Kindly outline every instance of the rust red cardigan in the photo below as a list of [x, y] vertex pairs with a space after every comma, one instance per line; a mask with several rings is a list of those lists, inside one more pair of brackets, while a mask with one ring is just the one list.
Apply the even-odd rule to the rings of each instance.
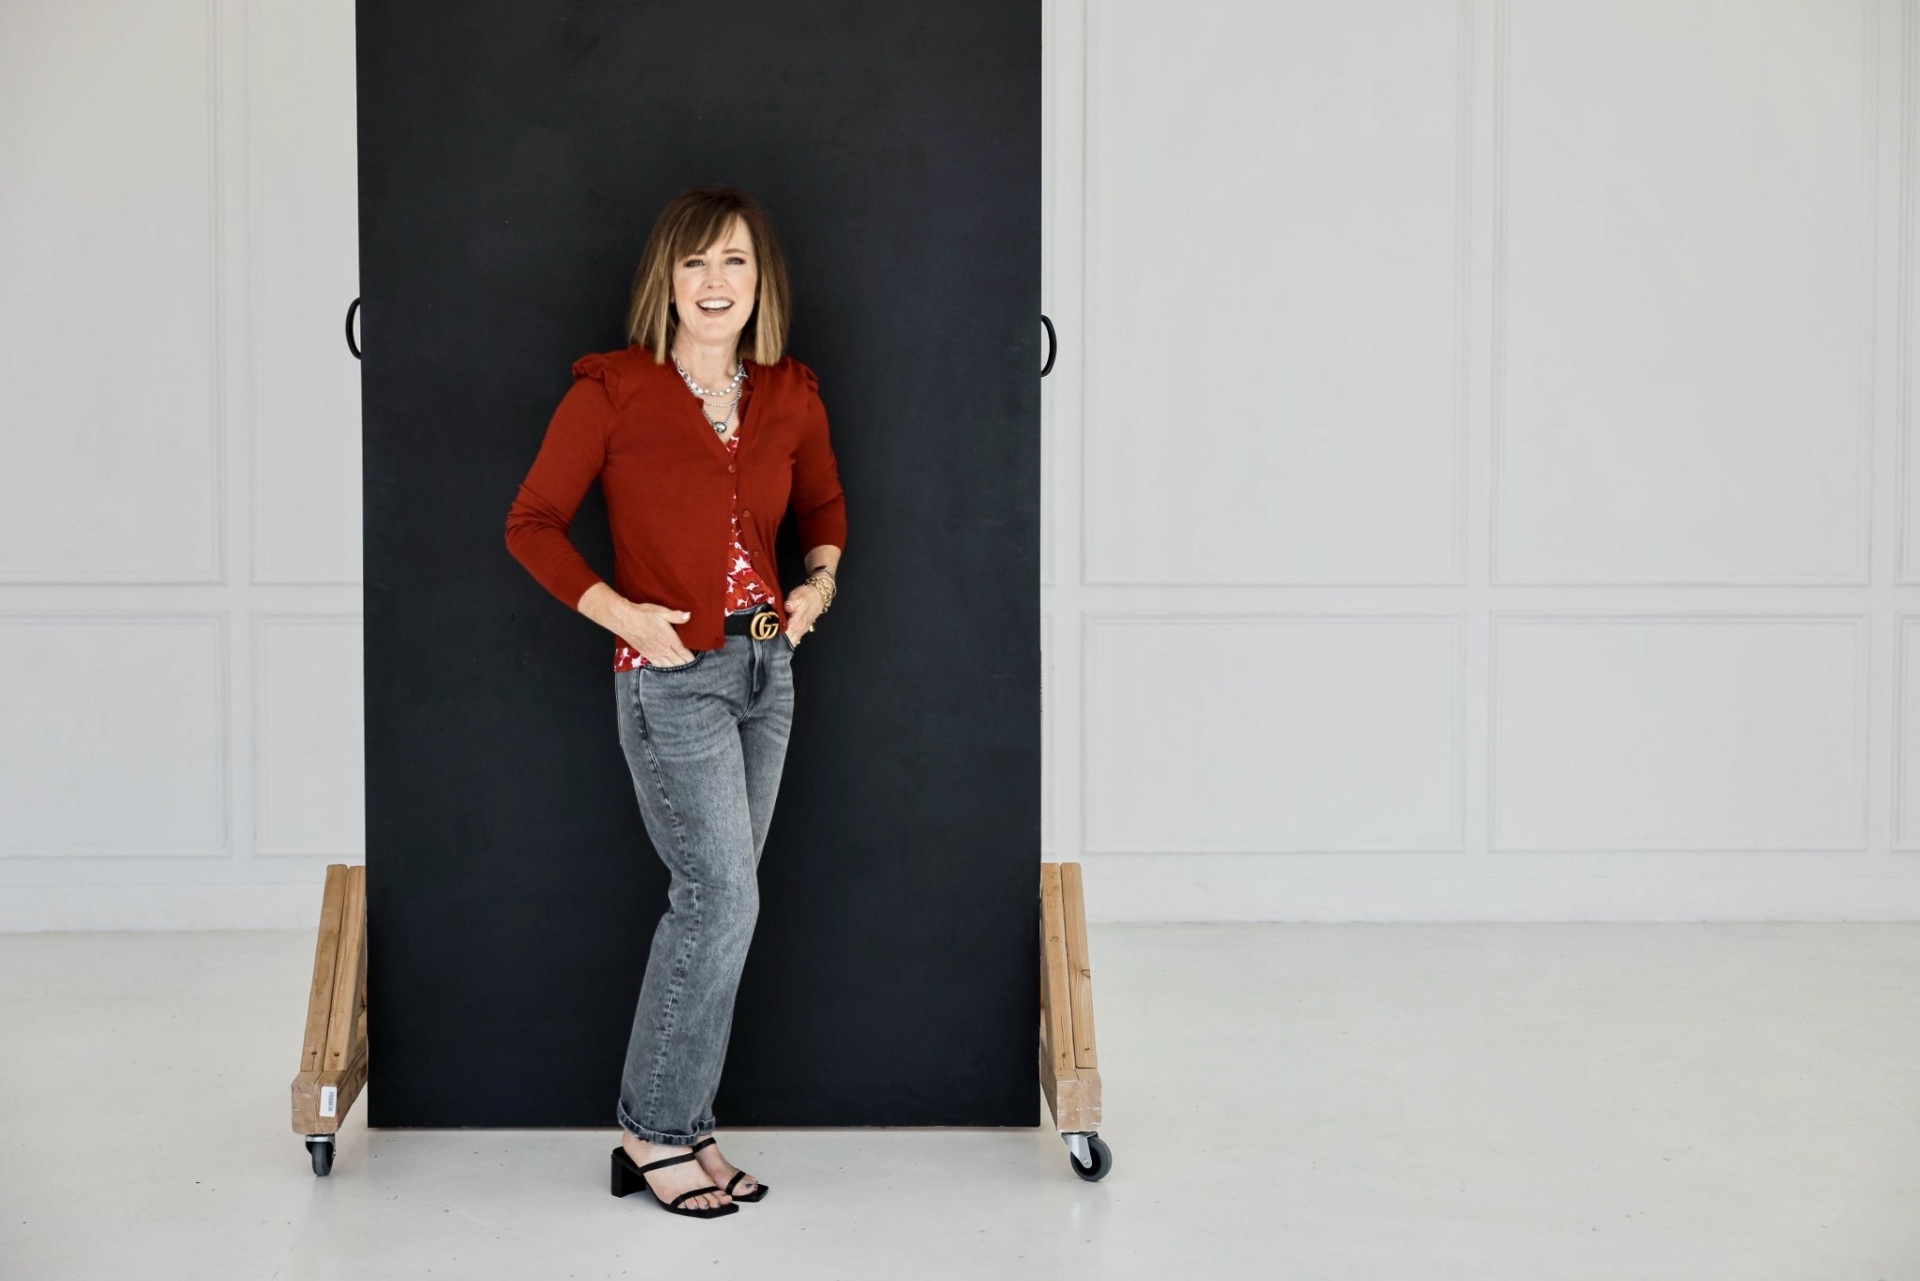
[[814, 371], [789, 355], [773, 365], [747, 364], [752, 393], [744, 399], [737, 454], [730, 454], [672, 364], [656, 364], [650, 350], [637, 344], [621, 351], [587, 355], [573, 363], [574, 383], [559, 404], [506, 519], [506, 546], [542, 586], [571, 609], [599, 578], [569, 540], [568, 531], [578, 504], [596, 477], [602, 482], [614, 546], [615, 588], [626, 599], [690, 612], [690, 620], [674, 627], [687, 649], [721, 648], [732, 512], [739, 507], [743, 544], [785, 618], [773, 548], [776, 531], [789, 507], [795, 512], [802, 551], [822, 545], [845, 546], [845, 505]]

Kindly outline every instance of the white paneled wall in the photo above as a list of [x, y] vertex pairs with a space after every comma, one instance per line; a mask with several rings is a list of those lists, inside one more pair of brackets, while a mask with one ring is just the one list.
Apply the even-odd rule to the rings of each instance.
[[357, 285], [352, 3], [291, 6], [247, 0], [81, 0], [0, 6], [0, 384], [0, 928], [310, 925], [323, 864], [362, 858], [358, 374], [340, 327]]
[[1911, 405], [1914, 185], [1920, 145], [1920, 5], [1902, 0], [1362, 0], [1353, 4], [1048, 0], [1047, 303], [1064, 345], [1045, 392], [1046, 848], [1086, 863], [1091, 911], [1104, 918], [1402, 919], [1916, 917], [1920, 903], [1920, 539]]
[[[1487, 919], [1920, 917], [1920, 460], [1912, 445], [1915, 180], [1920, 164], [1920, 0], [1354, 0], [1045, 0], [1045, 298], [1063, 347], [1043, 390], [1044, 839], [1048, 855], [1085, 861], [1093, 914], [1110, 918]], [[218, 0], [80, 1], [0, 10], [0, 643], [0, 928], [309, 924], [322, 864], [361, 857], [358, 379], [339, 332], [356, 273], [352, 5]]]

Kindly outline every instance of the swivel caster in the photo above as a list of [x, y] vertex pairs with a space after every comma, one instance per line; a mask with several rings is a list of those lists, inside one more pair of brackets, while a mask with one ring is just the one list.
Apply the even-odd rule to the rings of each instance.
[[309, 1152], [314, 1175], [323, 1177], [329, 1175], [333, 1162], [335, 1151], [335, 1138], [331, 1135], [312, 1135], [305, 1140]]
[[1070, 1163], [1076, 1174], [1085, 1181], [1096, 1182], [1105, 1177], [1112, 1169], [1112, 1156], [1109, 1148], [1097, 1134], [1092, 1132], [1070, 1132], [1061, 1134], [1069, 1149]]

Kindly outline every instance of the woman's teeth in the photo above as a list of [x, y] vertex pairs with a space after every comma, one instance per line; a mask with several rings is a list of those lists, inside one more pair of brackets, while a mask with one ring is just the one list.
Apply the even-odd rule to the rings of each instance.
[[721, 301], [719, 302], [702, 302], [697, 304], [701, 310], [709, 312], [718, 312], [726, 310], [732, 306], [731, 302]]

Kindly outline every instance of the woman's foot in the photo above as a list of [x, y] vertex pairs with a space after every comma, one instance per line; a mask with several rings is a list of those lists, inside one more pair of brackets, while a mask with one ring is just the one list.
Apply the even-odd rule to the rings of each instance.
[[[670, 1202], [683, 1192], [715, 1183], [703, 1160], [713, 1149], [706, 1149], [695, 1160], [647, 1172], [643, 1178], [660, 1200]], [[650, 1162], [684, 1154], [689, 1147], [652, 1143], [623, 1130], [621, 1144], [637, 1166], [644, 1166]], [[732, 1198], [723, 1192], [714, 1191], [687, 1198], [681, 1206], [697, 1209], [712, 1208], [731, 1203]], [[723, 1179], [716, 1182], [724, 1187]]]
[[[715, 1185], [725, 1188], [730, 1180], [740, 1171], [722, 1156], [716, 1141], [700, 1149], [696, 1154], [696, 1161]], [[734, 1192], [742, 1196], [751, 1196], [759, 1186], [751, 1175], [744, 1175], [734, 1187]], [[710, 1136], [701, 1136], [695, 1139], [697, 1143]]]

